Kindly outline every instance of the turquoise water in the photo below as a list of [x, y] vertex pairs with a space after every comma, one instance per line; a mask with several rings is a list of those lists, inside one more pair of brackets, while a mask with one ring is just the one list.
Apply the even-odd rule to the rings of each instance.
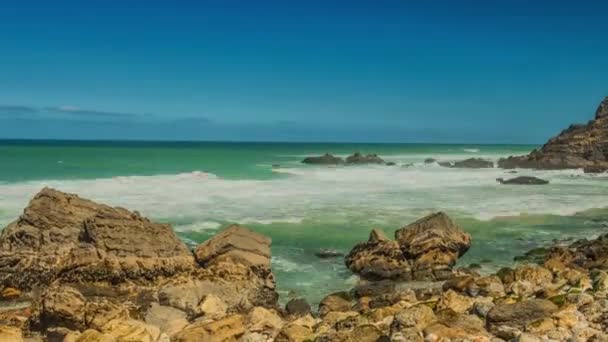
[[[608, 180], [606, 176], [586, 175], [579, 171], [519, 171], [520, 174], [539, 176], [551, 180], [548, 186], [518, 187], [503, 186], [495, 182], [495, 178], [514, 176], [499, 169], [469, 170], [443, 168], [435, 164], [424, 164], [424, 159], [430, 157], [448, 161], [479, 157], [495, 160], [503, 156], [526, 153], [535, 146], [506, 145], [351, 144], [212, 143], [0, 141], [0, 226], [4, 226], [17, 217], [30, 198], [45, 185], [99, 201], [140, 211], [155, 220], [171, 223], [179, 235], [190, 244], [200, 243], [228, 224], [239, 223], [273, 237], [273, 266], [283, 301], [291, 295], [303, 296], [316, 303], [325, 292], [345, 289], [357, 280], [344, 266], [342, 259], [320, 260], [313, 254], [321, 248], [331, 248], [346, 252], [357, 242], [365, 239], [372, 228], [381, 228], [391, 235], [393, 231], [432, 211], [443, 210], [456, 219], [473, 237], [473, 248], [461, 259], [460, 264], [481, 263], [485, 272], [512, 263], [513, 257], [529, 249], [561, 238], [593, 236], [604, 230], [608, 220]], [[377, 153], [397, 166], [328, 167], [303, 165], [299, 161], [306, 156], [328, 152], [344, 156], [355, 151]]]

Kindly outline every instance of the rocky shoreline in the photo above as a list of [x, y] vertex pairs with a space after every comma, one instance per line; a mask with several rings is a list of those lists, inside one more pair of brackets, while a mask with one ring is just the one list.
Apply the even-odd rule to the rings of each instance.
[[498, 160], [498, 167], [509, 169], [516, 168], [552, 170], [567, 169], [582, 169], [588, 173], [600, 173], [608, 171], [608, 97], [606, 97], [597, 108], [594, 119], [585, 124], [579, 125], [572, 125], [555, 137], [551, 138], [545, 145], [525, 156], [512, 156]]
[[[354, 288], [327, 295], [315, 309], [303, 299], [293, 299], [280, 308], [270, 263], [271, 239], [237, 225], [230, 226], [191, 251], [177, 237], [169, 225], [153, 223], [136, 212], [104, 205], [47, 188], [35, 196], [19, 218], [4, 229], [0, 236], [0, 341], [296, 341], [608, 341], [608, 234], [591, 241], [578, 241], [568, 246], [555, 246], [534, 254], [535, 263], [520, 264], [489, 275], [479, 275], [474, 269], [454, 268], [457, 258], [467, 252], [472, 242], [469, 235], [444, 213], [435, 213], [397, 230], [393, 241], [374, 229], [368, 241], [358, 244], [345, 258], [345, 264], [362, 278]], [[424, 281], [423, 286], [407, 286], [413, 280]]]

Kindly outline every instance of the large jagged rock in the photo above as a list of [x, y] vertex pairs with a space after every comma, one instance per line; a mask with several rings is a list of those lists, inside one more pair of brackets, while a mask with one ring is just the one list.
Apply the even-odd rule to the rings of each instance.
[[306, 164], [325, 165], [337, 165], [344, 164], [344, 159], [340, 158], [341, 157], [334, 156], [328, 153], [325, 154], [321, 156], [306, 157], [303, 161], [302, 159], [302, 163]]
[[359, 152], [355, 152], [355, 153], [351, 155], [346, 158], [346, 164], [353, 165], [378, 164], [386, 164], [386, 162], [376, 154], [370, 154], [364, 155]]
[[407, 280], [411, 279], [411, 267], [410, 263], [403, 254], [397, 242], [389, 239], [380, 230], [374, 229], [370, 234], [369, 241], [357, 244], [345, 258], [345, 264], [351, 271], [358, 274], [363, 278], [374, 280], [381, 279], [403, 279]]
[[471, 237], [443, 212], [439, 212], [427, 216], [395, 232], [395, 237], [401, 248], [406, 258], [412, 260], [413, 270], [413, 277], [416, 279], [430, 279], [440, 280], [448, 278], [452, 275], [451, 270], [458, 258], [464, 254], [469, 248], [471, 244]]
[[28, 290], [36, 286], [46, 285], [58, 278], [71, 281], [107, 281], [118, 282], [127, 280], [146, 281], [161, 276], [167, 276], [191, 269], [195, 266], [194, 259], [186, 246], [175, 234], [170, 225], [154, 223], [134, 212], [121, 208], [114, 208], [49, 188], [45, 188], [32, 199], [21, 216], [2, 231], [0, 238], [0, 280], [4, 288], [8, 286]]
[[556, 169], [586, 169], [590, 172], [599, 172], [608, 170], [608, 96], [600, 104], [595, 114], [595, 118], [586, 124], [580, 125], [572, 125], [550, 140], [538, 150], [534, 150], [530, 154], [523, 156], [513, 156], [499, 160], [498, 165], [503, 168]]
[[439, 212], [423, 218], [395, 232], [396, 241], [386, 238], [380, 230], [373, 230], [367, 242], [357, 244], [345, 258], [345, 264], [349, 269], [363, 278], [371, 280], [389, 279], [412, 280], [444, 280], [453, 277], [452, 269], [458, 258], [467, 251], [471, 243], [470, 235], [461, 230], [459, 226], [444, 213]]

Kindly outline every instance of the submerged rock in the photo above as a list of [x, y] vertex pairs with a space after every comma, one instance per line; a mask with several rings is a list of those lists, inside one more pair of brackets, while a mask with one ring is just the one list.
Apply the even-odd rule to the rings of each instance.
[[453, 162], [453, 163], [445, 162], [441, 162], [438, 164], [445, 167], [456, 168], [494, 168], [494, 162], [490, 161], [479, 158], [471, 158], [465, 160]]
[[341, 157], [334, 156], [328, 153], [325, 154], [321, 156], [318, 156], [308, 157], [303, 160], [302, 159], [302, 163], [307, 164], [328, 165], [335, 165], [344, 164], [344, 159], [340, 158]]
[[343, 257], [344, 253], [340, 251], [333, 249], [320, 249], [319, 251], [315, 252], [315, 256], [322, 259], [327, 259], [332, 258]]
[[555, 169], [577, 169], [581, 168], [595, 172], [608, 170], [608, 96], [599, 105], [594, 119], [583, 125], [572, 125], [557, 136], [552, 138], [539, 149], [533, 151], [529, 154], [524, 156], [513, 156], [499, 160], [498, 165], [502, 168]]
[[506, 180], [502, 178], [497, 178], [497, 182], [508, 185], [544, 185], [549, 184], [549, 181], [535, 177], [527, 176], [522, 176], [513, 178]]
[[355, 153], [351, 155], [346, 158], [346, 164], [354, 165], [375, 164], [386, 164], [386, 162], [376, 154], [370, 154], [364, 155], [359, 152], [355, 152]]
[[424, 160], [425, 165], [426, 164], [430, 164], [438, 162], [437, 161], [436, 159], [432, 158], [428, 158]]

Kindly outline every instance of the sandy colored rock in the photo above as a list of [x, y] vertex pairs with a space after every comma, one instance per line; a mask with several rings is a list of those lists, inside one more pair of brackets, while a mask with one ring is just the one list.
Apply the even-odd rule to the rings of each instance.
[[244, 334], [245, 330], [245, 318], [241, 315], [231, 315], [220, 320], [211, 322], [204, 321], [196, 322], [187, 326], [173, 337], [174, 340], [180, 342], [196, 342], [200, 341], [219, 342], [230, 340], [233, 340]]
[[352, 298], [348, 292], [338, 292], [325, 296], [327, 297], [323, 298], [319, 305], [319, 314], [323, 316], [325, 314], [329, 312], [341, 312], [350, 311], [353, 305]]
[[186, 313], [180, 310], [170, 307], [161, 305], [154, 303], [147, 312], [145, 317], [145, 321], [147, 324], [159, 327], [160, 331], [170, 337], [176, 334], [189, 324]]
[[380, 230], [374, 229], [370, 234], [368, 241], [356, 245], [345, 258], [345, 264], [354, 273], [359, 274], [362, 278], [374, 280], [381, 279], [411, 279], [412, 275], [410, 262], [404, 256], [397, 242], [388, 239]]
[[313, 336], [313, 332], [310, 328], [294, 324], [289, 324], [283, 327], [283, 328], [277, 336], [274, 342], [304, 342], [308, 340]]
[[74, 330], [82, 330], [85, 326], [85, 299], [79, 291], [69, 286], [61, 286], [48, 289], [43, 295], [42, 300], [40, 319], [41, 325], [45, 327], [58, 326], [65, 327]]
[[246, 318], [246, 322], [247, 330], [253, 332], [264, 332], [271, 336], [275, 336], [283, 326], [284, 324], [283, 320], [278, 316], [276, 312], [267, 309], [262, 307], [255, 307], [247, 314]]
[[23, 342], [22, 330], [14, 327], [0, 325], [0, 342]]
[[275, 291], [275, 279], [270, 267], [270, 249], [271, 239], [239, 225], [232, 225], [205, 242], [196, 247], [194, 253], [198, 263], [219, 277], [234, 283], [240, 281], [246, 289], [247, 299], [255, 306], [275, 307], [277, 305], [278, 295]]
[[155, 326], [149, 325], [141, 321], [129, 319], [127, 320], [121, 319], [117, 319], [109, 322], [102, 328], [101, 332], [107, 337], [116, 339], [118, 341], [132, 341], [151, 342], [155, 342], [159, 340], [161, 336], [161, 333], [159, 328]]
[[487, 323], [490, 331], [496, 332], [500, 326], [505, 326], [518, 329], [522, 329], [527, 325], [535, 321], [549, 316], [558, 310], [558, 307], [550, 301], [542, 299], [533, 299], [511, 304], [498, 304], [492, 309], [490, 311], [487, 316]]
[[458, 294], [458, 293], [452, 290], [447, 291], [442, 293], [439, 300], [436, 305], [436, 310], [450, 309], [458, 313], [463, 313], [467, 312], [472, 308], [474, 303], [474, 299], [470, 297]]
[[436, 321], [436, 317], [431, 308], [423, 304], [419, 304], [403, 310], [395, 315], [391, 327], [391, 332], [394, 333], [410, 328], [414, 328], [418, 331], [422, 331], [427, 326]]
[[207, 319], [218, 319], [226, 315], [226, 312], [228, 308], [225, 302], [215, 295], [211, 294], [207, 294], [201, 301], [199, 305], [199, 312]]
[[119, 303], [103, 298], [95, 298], [95, 300], [88, 300], [85, 305], [85, 324], [88, 328], [100, 330], [109, 322], [115, 319], [128, 319], [129, 315], [128, 308]]
[[395, 237], [406, 258], [413, 260], [413, 277], [416, 279], [435, 279], [440, 280], [448, 278], [452, 276], [451, 269], [460, 255], [461, 257], [469, 248], [471, 244], [471, 239], [470, 235], [466, 233], [452, 220], [445, 213], [439, 212], [427, 216], [395, 232]]
[[46, 286], [58, 277], [68, 282], [101, 281], [121, 282], [130, 279], [147, 281], [159, 276], [168, 276], [184, 270], [190, 270], [194, 265], [193, 257], [185, 245], [177, 237], [169, 225], [153, 223], [134, 212], [121, 208], [114, 208], [49, 188], [44, 188], [30, 202], [20, 217], [3, 230], [0, 236], [0, 279], [5, 286], [10, 286], [22, 290], [28, 290], [36, 286]]

